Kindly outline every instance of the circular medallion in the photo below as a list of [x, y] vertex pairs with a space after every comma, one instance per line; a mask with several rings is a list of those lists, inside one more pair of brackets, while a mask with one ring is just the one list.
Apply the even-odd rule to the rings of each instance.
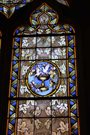
[[44, 61], [38, 61], [40, 62], [35, 62], [28, 70], [26, 76], [26, 84], [28, 88], [31, 92], [33, 95], [38, 96], [49, 96], [55, 93], [59, 87], [60, 85], [60, 78], [59, 80], [60, 75], [60, 71], [57, 65], [52, 62]]

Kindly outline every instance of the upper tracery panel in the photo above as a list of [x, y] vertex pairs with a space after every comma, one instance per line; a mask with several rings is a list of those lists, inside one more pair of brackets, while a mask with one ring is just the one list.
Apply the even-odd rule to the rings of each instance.
[[75, 33], [75, 32], [72, 26], [71, 26], [67, 24], [61, 25], [63, 24], [59, 24], [58, 19], [59, 21], [59, 17], [58, 15], [50, 6], [45, 3], [42, 4], [42, 5], [33, 12], [32, 13], [30, 17], [30, 25], [18, 27], [15, 32], [14, 35], [14, 36], [21, 35], [32, 35], [36, 34], [40, 35], [41, 34], [54, 34], [58, 32], [58, 34], [69, 33], [73, 33], [71, 34]]
[[[0, 12], [2, 12], [7, 18], [11, 17], [11, 16], [15, 11], [16, 10], [17, 10], [26, 5], [26, 4], [31, 2], [35, 0], [13, 0], [15, 1], [11, 0], [0, 0]], [[69, 6], [68, 2], [65, 0], [56, 0], [58, 2], [64, 5]], [[54, 0], [54, 1], [55, 1], [55, 0]]]

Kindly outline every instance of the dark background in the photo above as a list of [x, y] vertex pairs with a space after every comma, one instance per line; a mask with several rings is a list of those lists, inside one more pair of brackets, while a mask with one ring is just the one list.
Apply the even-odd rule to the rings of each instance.
[[8, 94], [9, 81], [10, 67], [11, 55], [12, 37], [13, 33], [18, 26], [28, 24], [29, 22], [29, 17], [33, 10], [37, 7], [43, 2], [47, 2], [52, 8], [58, 12], [60, 18], [59, 19], [60, 24], [67, 23], [71, 25], [75, 28], [76, 32], [76, 36], [77, 54], [77, 58], [78, 78], [78, 84], [79, 98], [80, 118], [81, 135], [90, 135], [89, 131], [90, 125], [89, 120], [90, 122], [90, 109], [89, 111], [90, 106], [89, 102], [90, 94], [90, 77], [89, 79], [90, 73], [90, 26], [90, 9], [89, 0], [82, 1], [82, 0], [69, 0], [70, 8], [67, 7], [60, 4], [54, 0], [33, 0], [35, 1], [31, 3], [22, 8], [17, 11], [8, 19], [1, 13], [0, 14], [0, 29], [2, 32], [2, 44], [0, 60], [0, 100], [1, 98], [0, 105], [0, 135], [5, 135], [6, 125], [7, 108]]

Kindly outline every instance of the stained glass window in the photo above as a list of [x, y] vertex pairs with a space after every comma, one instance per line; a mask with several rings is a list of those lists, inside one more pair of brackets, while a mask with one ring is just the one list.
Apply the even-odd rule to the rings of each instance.
[[24, 6], [28, 3], [34, 1], [32, 0], [13, 0], [15, 1], [11, 0], [0, 0], [0, 12], [2, 12], [7, 18], [11, 17], [12, 14], [17, 10]]
[[30, 25], [26, 26], [18, 27], [15, 31], [13, 38], [12, 54], [11, 69], [10, 78], [9, 93], [9, 97], [7, 123], [7, 135], [22, 135], [20, 134], [29, 135], [80, 135], [79, 124], [78, 96], [77, 79], [77, 68], [76, 62], [77, 58], [76, 55], [75, 32], [74, 28], [68, 24], [59, 24], [58, 20], [59, 18], [57, 12], [53, 10], [50, 6], [44, 3], [33, 12], [30, 16]]

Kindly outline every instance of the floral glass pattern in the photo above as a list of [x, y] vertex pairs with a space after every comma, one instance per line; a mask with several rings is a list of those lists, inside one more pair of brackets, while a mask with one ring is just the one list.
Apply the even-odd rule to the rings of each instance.
[[13, 41], [12, 52], [11, 71], [10, 78], [9, 95], [8, 114], [7, 119], [8, 117], [7, 124], [7, 135], [19, 135], [23, 134], [28, 135], [70, 135], [74, 134], [75, 135], [80, 135], [79, 124], [78, 96], [77, 85], [76, 51], [75, 36], [75, 32], [72, 26], [68, 24], [61, 25], [57, 22], [59, 18], [57, 13], [50, 7], [45, 3], [44, 3], [32, 13], [30, 17], [30, 21], [31, 25], [29, 26], [24, 26], [17, 28], [14, 34]]

